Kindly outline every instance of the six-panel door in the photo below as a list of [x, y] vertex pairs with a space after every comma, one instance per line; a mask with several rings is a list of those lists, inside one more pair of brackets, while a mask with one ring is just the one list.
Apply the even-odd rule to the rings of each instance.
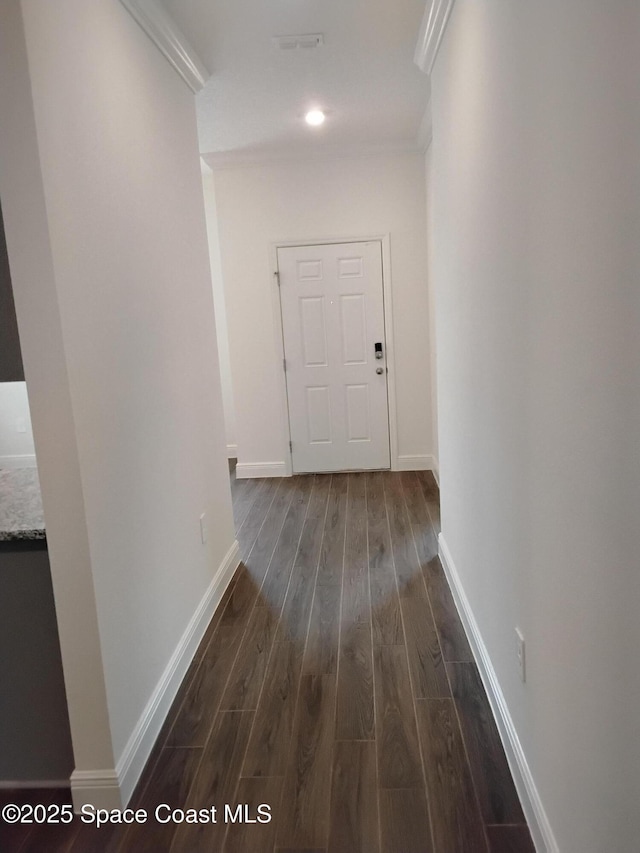
[[[379, 241], [366, 242], [278, 248], [278, 260], [286, 368], [286, 378], [294, 473], [390, 468], [386, 357], [381, 245]], [[376, 358], [376, 344], [380, 345], [382, 357]]]

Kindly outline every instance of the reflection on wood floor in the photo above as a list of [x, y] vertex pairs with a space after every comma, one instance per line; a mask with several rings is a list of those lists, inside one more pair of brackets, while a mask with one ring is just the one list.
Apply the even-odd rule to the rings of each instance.
[[160, 802], [182, 809], [245, 803], [254, 819], [258, 804], [269, 804], [273, 818], [269, 823], [146, 824], [100, 831], [75, 823], [72, 827], [17, 829], [2, 850], [88, 853], [234, 851], [245, 853], [309, 851], [435, 853], [530, 853], [533, 848], [486, 697], [437, 554], [440, 496], [432, 474], [379, 472], [256, 480], [232, 480], [234, 515], [243, 560], [204, 638], [135, 794], [133, 805], [153, 811]]

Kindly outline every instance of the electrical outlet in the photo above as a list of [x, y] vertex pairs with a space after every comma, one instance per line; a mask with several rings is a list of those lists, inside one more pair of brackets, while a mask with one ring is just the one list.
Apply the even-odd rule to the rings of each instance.
[[526, 668], [525, 645], [525, 641], [522, 633], [519, 628], [516, 627], [515, 631], [516, 635], [516, 647], [520, 678], [522, 683], [526, 683]]
[[201, 540], [204, 545], [207, 541], [207, 534], [206, 515], [204, 512], [200, 517], [200, 522]]

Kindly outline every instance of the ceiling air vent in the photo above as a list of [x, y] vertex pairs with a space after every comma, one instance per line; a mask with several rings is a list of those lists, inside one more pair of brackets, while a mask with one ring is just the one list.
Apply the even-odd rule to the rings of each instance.
[[316, 49], [324, 44], [324, 38], [323, 34], [308, 34], [304, 35], [292, 35], [278, 36], [273, 38], [274, 45], [281, 50]]

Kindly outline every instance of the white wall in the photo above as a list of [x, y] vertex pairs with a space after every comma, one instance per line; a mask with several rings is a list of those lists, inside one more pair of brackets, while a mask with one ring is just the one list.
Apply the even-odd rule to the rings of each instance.
[[271, 242], [320, 238], [343, 239], [390, 234], [398, 415], [398, 448], [400, 456], [430, 457], [432, 450], [429, 357], [429, 318], [426, 279], [424, 155], [416, 153], [269, 164], [216, 170], [214, 174], [237, 422], [238, 459], [242, 463], [283, 462], [288, 453], [288, 432], [283, 411], [280, 374], [282, 370], [272, 295], [273, 258], [270, 253]]
[[0, 467], [35, 467], [35, 452], [26, 382], [1, 382], [0, 387]]
[[235, 404], [234, 400], [229, 348], [228, 325], [220, 251], [217, 210], [213, 172], [204, 162], [201, 163], [210, 260], [219, 358], [219, 365], [224, 415], [227, 452], [229, 457], [236, 457], [237, 453]]
[[[77, 769], [89, 772], [118, 765], [145, 708], [234, 538], [230, 501], [211, 286], [193, 95], [117, 0], [10, 1], [1, 6], [0, 75], [15, 85], [3, 88], [0, 183], [17, 312], [31, 401]], [[201, 545], [199, 515], [207, 512], [209, 539]], [[26, 43], [28, 70], [19, 46]], [[23, 8], [24, 36], [18, 17]]]
[[[442, 512], [443, 535], [484, 639], [560, 851], [633, 853], [640, 837], [640, 739], [638, 735], [640, 554], [640, 454], [638, 450], [639, 280], [638, 43], [640, 15], [636, 4], [572, 0], [529, 3], [457, 1], [433, 74], [434, 134], [432, 157]], [[522, 628], [527, 644], [527, 684], [519, 683], [514, 626]]]
[[0, 78], [11, 81], [11, 86], [0, 86], [0, 190], [23, 360], [29, 388], [32, 423], [38, 451], [38, 467], [48, 532], [48, 544], [76, 769], [113, 768], [114, 762], [98, 628], [96, 605], [76, 437], [46, 209], [21, 6], [17, 0], [0, 5]]
[[[426, 213], [427, 269], [427, 280], [429, 304], [429, 331], [430, 353], [429, 359], [431, 383], [431, 415], [432, 437], [432, 453], [434, 461], [434, 472], [438, 478], [439, 476], [438, 406], [437, 363], [436, 310], [436, 296], [435, 281], [433, 271], [433, 210], [431, 185], [432, 187], [432, 163], [431, 140], [425, 154]], [[429, 104], [429, 113], [432, 106]]]

